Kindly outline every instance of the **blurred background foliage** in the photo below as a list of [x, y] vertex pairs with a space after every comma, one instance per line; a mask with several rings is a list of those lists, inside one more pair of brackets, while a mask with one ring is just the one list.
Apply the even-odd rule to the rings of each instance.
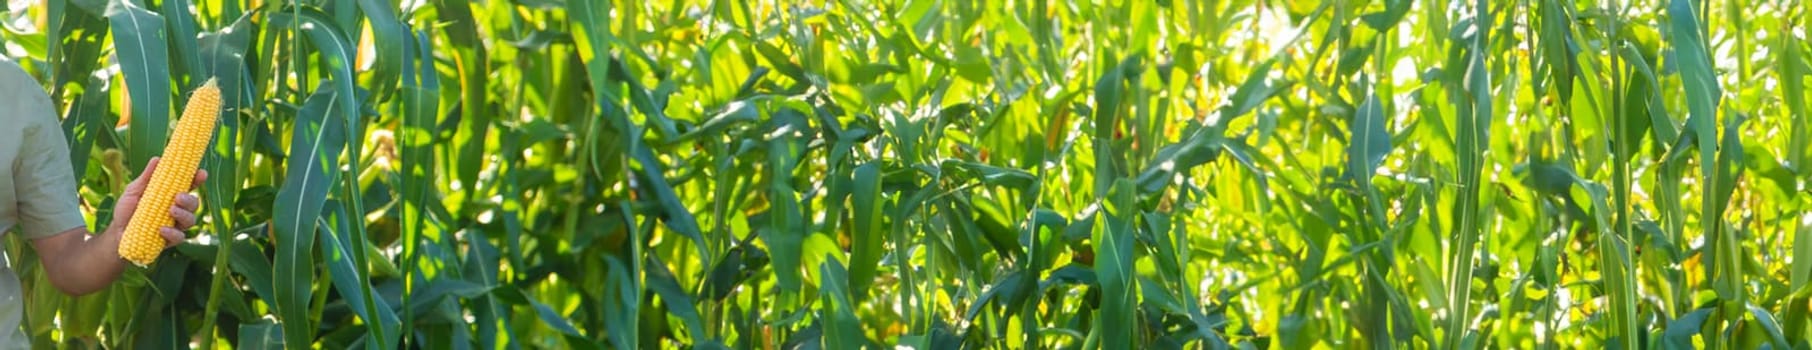
[[36, 76], [59, 106], [92, 227], [105, 227], [117, 192], [163, 145], [177, 102], [209, 76], [221, 79], [229, 106], [206, 162], [205, 222], [189, 242], [95, 296], [67, 297], [50, 288], [23, 241], [7, 239], [29, 291], [27, 328], [39, 348], [851, 348], [901, 345], [919, 348], [1807, 348], [1812, 251], [1805, 85], [1809, 11], [1798, 0], [1476, 1], [886, 1], [324, 0], [12, 0], [0, 3], [2, 52]]

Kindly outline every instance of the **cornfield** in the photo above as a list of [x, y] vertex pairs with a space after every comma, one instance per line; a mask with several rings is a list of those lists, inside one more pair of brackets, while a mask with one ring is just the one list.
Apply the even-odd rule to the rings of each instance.
[[120, 192], [166, 144], [182, 102], [210, 78], [220, 86], [222, 115], [204, 156], [201, 225], [147, 268], [133, 267], [104, 292], [72, 298], [49, 286], [28, 241], [7, 234], [5, 248], [25, 287], [25, 330], [37, 348], [571, 348], [1255, 349], [1416, 348], [1806, 349], [1812, 346], [1812, 157], [1807, 151], [1808, 6], [1798, 0], [1228, 1], [1067, 1], [155, 0], [0, 1], [0, 51], [36, 78], [58, 107], [90, 227], [107, 227]]

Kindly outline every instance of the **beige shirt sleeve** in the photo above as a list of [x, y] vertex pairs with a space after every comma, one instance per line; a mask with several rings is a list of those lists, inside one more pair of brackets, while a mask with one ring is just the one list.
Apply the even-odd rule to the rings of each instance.
[[29, 95], [16, 98], [23, 102], [18, 117], [22, 135], [19, 151], [11, 167], [15, 198], [17, 204], [19, 232], [27, 239], [42, 238], [86, 225], [84, 216], [80, 210], [76, 181], [69, 156], [67, 139], [63, 133], [48, 96], [40, 89], [25, 89]]

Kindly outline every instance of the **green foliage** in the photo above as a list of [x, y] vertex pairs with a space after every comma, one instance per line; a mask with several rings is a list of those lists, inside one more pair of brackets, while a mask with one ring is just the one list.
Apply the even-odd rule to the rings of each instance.
[[60, 109], [88, 215], [104, 228], [117, 193], [164, 142], [176, 100], [210, 76], [222, 82], [227, 108], [208, 159], [202, 223], [190, 242], [96, 295], [69, 298], [51, 288], [25, 241], [7, 242], [27, 290], [26, 328], [37, 347], [212, 348], [982, 348], [1802, 348], [1812, 344], [1812, 223], [1806, 99], [1808, 10], [1796, 1], [1264, 1], [1199, 2], [723, 1], [441, 1], [48, 0], [43, 6], [0, 7], [0, 51], [38, 77]]

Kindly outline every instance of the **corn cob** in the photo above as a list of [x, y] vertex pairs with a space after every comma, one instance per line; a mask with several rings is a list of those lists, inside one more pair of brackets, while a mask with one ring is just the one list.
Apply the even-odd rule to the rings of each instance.
[[173, 220], [169, 214], [176, 196], [189, 190], [201, 159], [212, 137], [220, 109], [220, 90], [212, 78], [193, 93], [163, 153], [159, 166], [150, 179], [117, 249], [121, 257], [140, 266], [145, 266], [155, 261], [167, 244], [159, 233], [160, 228], [173, 226]]

